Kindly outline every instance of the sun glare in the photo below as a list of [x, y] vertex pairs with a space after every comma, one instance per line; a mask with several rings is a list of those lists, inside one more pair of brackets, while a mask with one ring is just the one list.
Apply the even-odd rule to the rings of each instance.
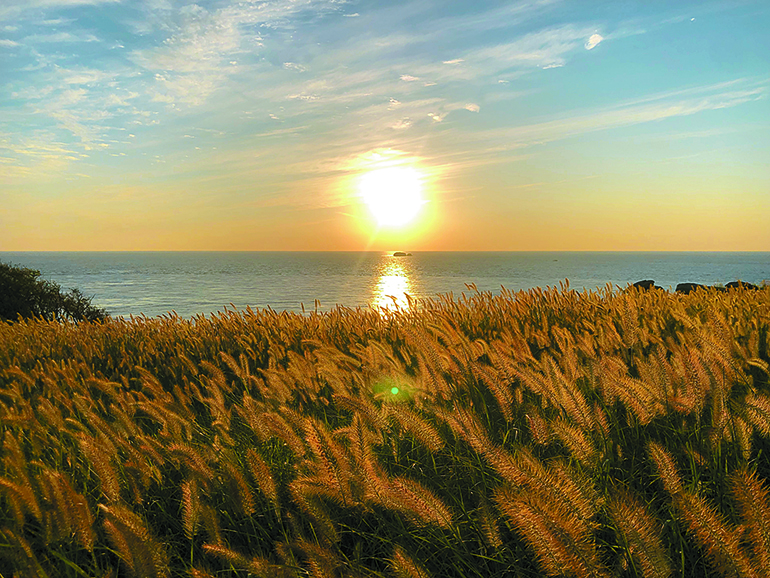
[[380, 226], [391, 227], [400, 227], [412, 221], [418, 214], [424, 202], [422, 193], [423, 185], [423, 176], [420, 171], [412, 167], [397, 166], [371, 170], [363, 175], [360, 180], [359, 187], [363, 200]]

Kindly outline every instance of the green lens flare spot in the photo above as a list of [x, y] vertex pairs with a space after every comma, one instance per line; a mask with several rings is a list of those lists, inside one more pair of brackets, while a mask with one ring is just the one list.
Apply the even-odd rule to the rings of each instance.
[[372, 388], [375, 398], [385, 401], [392, 404], [410, 401], [414, 396], [412, 384], [402, 376], [383, 376], [372, 382]]

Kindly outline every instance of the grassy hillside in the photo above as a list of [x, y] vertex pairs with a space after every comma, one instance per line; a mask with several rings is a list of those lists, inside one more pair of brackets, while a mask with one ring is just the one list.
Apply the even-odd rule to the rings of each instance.
[[700, 291], [687, 295], [632, 290], [583, 294], [564, 288], [430, 301], [411, 313], [345, 310], [307, 316], [259, 310], [186, 320], [170, 317], [73, 324], [38, 321], [0, 323], [0, 573], [4, 576], [264, 576], [333, 577], [736, 576], [770, 576], [770, 387], [768, 383], [770, 290]]

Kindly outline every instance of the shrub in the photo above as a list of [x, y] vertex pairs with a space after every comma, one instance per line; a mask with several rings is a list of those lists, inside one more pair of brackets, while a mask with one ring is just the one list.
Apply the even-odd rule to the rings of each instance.
[[91, 305], [91, 298], [86, 297], [79, 289], [73, 289], [68, 292], [63, 292], [57, 283], [40, 278], [40, 271], [0, 262], [0, 320], [15, 321], [20, 316], [24, 318], [38, 317], [49, 321], [54, 320], [93, 321], [106, 319], [107, 315], [106, 310]]

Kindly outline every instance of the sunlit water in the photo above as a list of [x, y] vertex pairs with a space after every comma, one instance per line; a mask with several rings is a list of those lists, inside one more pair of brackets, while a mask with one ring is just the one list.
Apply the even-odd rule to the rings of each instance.
[[592, 253], [570, 252], [418, 252], [407, 258], [375, 252], [310, 252], [302, 253], [270, 252], [30, 253], [0, 252], [0, 261], [37, 269], [66, 289], [76, 287], [93, 298], [93, 303], [115, 315], [162, 315], [172, 310], [184, 317], [220, 311], [231, 304], [240, 309], [270, 307], [275, 310], [312, 311], [319, 301], [318, 310], [328, 310], [338, 304], [348, 307], [394, 307], [407, 305], [406, 294], [416, 299], [452, 292], [455, 296], [468, 291], [466, 284], [474, 283], [480, 291], [499, 292], [501, 286], [514, 291], [536, 287], [557, 286], [567, 278], [572, 288], [593, 290], [608, 283], [622, 287], [642, 279], [654, 279], [658, 285], [671, 289], [681, 282], [723, 284], [738, 279], [757, 284], [770, 279], [770, 253]]
[[377, 282], [371, 301], [372, 305], [379, 308], [394, 309], [408, 307], [407, 295], [414, 295], [414, 289], [410, 283], [409, 265], [404, 263], [406, 258], [391, 257], [383, 260], [378, 271]]

